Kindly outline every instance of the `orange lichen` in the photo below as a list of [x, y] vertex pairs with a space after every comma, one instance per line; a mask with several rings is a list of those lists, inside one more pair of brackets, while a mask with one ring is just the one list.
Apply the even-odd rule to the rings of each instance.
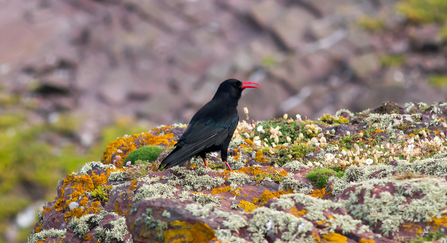
[[232, 188], [231, 186], [228, 186], [224, 187], [218, 187], [213, 189], [211, 193], [214, 194], [218, 194], [227, 192], [231, 190]]
[[[107, 183], [107, 179], [111, 172], [118, 171], [121, 169], [108, 169], [104, 172], [106, 173], [96, 174], [93, 170], [89, 176], [89, 174], [83, 175], [77, 175], [73, 174], [67, 175], [64, 179], [62, 187], [61, 187], [59, 196], [56, 200], [56, 202], [52, 208], [46, 207], [43, 211], [44, 213], [49, 211], [52, 209], [65, 212], [64, 216], [66, 221], [70, 218], [74, 217], [78, 218], [86, 214], [91, 213], [98, 213], [102, 210], [101, 203], [97, 201], [89, 203], [89, 200], [85, 193], [93, 191], [94, 189]], [[70, 210], [69, 205], [73, 202], [77, 202], [80, 206]], [[65, 195], [65, 190], [69, 187], [73, 192], [69, 195]], [[67, 197], [70, 199], [65, 200]]]
[[89, 241], [93, 240], [92, 239], [91, 236], [87, 235], [85, 235], [84, 240]]
[[169, 224], [174, 227], [179, 227], [181, 228], [168, 230], [164, 231], [164, 242], [210, 242], [215, 236], [214, 230], [205, 223], [197, 222], [193, 225], [191, 225], [185, 222], [181, 222], [177, 220]]
[[423, 231], [422, 227], [416, 224], [412, 223], [411, 223], [407, 225], [403, 225], [401, 226], [408, 229], [404, 229], [407, 230], [410, 232], [414, 232], [412, 231], [415, 230], [415, 233], [418, 234], [422, 233]]
[[119, 207], [120, 206], [118, 202], [116, 202], [115, 207], [115, 212], [118, 214], [122, 214], [122, 212]]
[[251, 174], [255, 176], [262, 175], [267, 175], [271, 174], [263, 170], [258, 167], [252, 166], [249, 167], [244, 167], [238, 170], [228, 171], [224, 171], [223, 174], [225, 176], [231, 173], [237, 172], [238, 173]]
[[134, 191], [136, 189], [138, 181], [139, 180], [135, 179], [133, 180], [132, 180], [130, 185], [129, 188], [130, 191]]
[[236, 196], [240, 196], [240, 190], [244, 188], [236, 188], [232, 190], [232, 195]]
[[308, 212], [304, 209], [300, 211], [295, 207], [292, 207], [290, 210], [290, 214], [291, 214], [297, 217], [298, 218], [299, 218], [307, 213]]
[[431, 217], [432, 221], [435, 226], [434, 225], [434, 230], [436, 230], [440, 227], [442, 226], [447, 227], [447, 215], [442, 215], [441, 218], [436, 218], [432, 216]]
[[235, 154], [234, 157], [235, 160], [238, 161], [240, 157], [240, 153], [239, 153], [238, 149], [234, 148], [236, 149], [233, 150]]
[[268, 161], [264, 156], [262, 151], [260, 150], [258, 150], [255, 155], [255, 160], [260, 163], [264, 163], [264, 164], [268, 162]]
[[[122, 137], [117, 139], [109, 144], [106, 149], [102, 158], [101, 162], [107, 164], [114, 163], [118, 167], [122, 167], [124, 163], [125, 159], [130, 152], [136, 150], [141, 146], [158, 145], [164, 144], [168, 147], [175, 145], [176, 141], [172, 140], [173, 136], [173, 133], [168, 133], [164, 135], [154, 135], [149, 132], [148, 133], [138, 134], [134, 134], [130, 136], [126, 137]], [[171, 127], [163, 127], [156, 133], [159, 134], [165, 131]], [[112, 156], [120, 150], [122, 151], [117, 155], [115, 157], [114, 161], [112, 161]]]
[[246, 140], [245, 138], [245, 143], [249, 145], [251, 147], [255, 147], [256, 146], [251, 140], [247, 138]]
[[365, 239], [363, 238], [359, 240], [359, 243], [375, 243], [375, 240], [371, 239]]
[[238, 206], [244, 209], [245, 212], [248, 212], [250, 213], [255, 209], [259, 207], [254, 204], [244, 200], [242, 200], [240, 201]]
[[269, 200], [272, 198], [278, 198], [282, 195], [289, 194], [293, 192], [291, 191], [283, 191], [281, 190], [277, 192], [271, 192], [267, 190], [265, 190], [262, 195], [261, 195], [259, 199], [255, 198], [254, 199], [253, 203], [257, 203], [260, 202], [260, 205], [264, 205]]
[[319, 191], [319, 189], [312, 191], [312, 192], [311, 196], [314, 197], [319, 198], [323, 198], [325, 194], [325, 188], [323, 188], [321, 189]]
[[323, 234], [323, 242], [332, 243], [346, 243], [348, 238], [342, 235], [337, 233], [329, 233], [327, 234]]
[[42, 223], [43, 222], [39, 222], [39, 227], [38, 225], [35, 229], [35, 233], [37, 233], [41, 231]]

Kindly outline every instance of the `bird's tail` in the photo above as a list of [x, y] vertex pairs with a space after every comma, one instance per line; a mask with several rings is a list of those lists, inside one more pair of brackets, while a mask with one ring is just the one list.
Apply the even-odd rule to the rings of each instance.
[[173, 167], [173, 166], [182, 165], [194, 155], [190, 153], [190, 151], [184, 147], [176, 147], [161, 163], [159, 166], [159, 170], [162, 169], [167, 169]]

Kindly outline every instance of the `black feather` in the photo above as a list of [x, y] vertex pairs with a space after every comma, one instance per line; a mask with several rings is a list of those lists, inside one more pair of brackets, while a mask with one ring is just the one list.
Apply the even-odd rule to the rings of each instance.
[[239, 118], [237, 110], [237, 105], [243, 89], [242, 82], [234, 79], [230, 79], [223, 82], [219, 87], [212, 100], [204, 106], [194, 115], [185, 131], [177, 143], [175, 149], [160, 163], [160, 168], [169, 168], [178, 165], [184, 165], [184, 163], [194, 156], [200, 155], [203, 158], [207, 152], [221, 151], [221, 157], [223, 161], [227, 161], [227, 154], [228, 146], [238, 123]]

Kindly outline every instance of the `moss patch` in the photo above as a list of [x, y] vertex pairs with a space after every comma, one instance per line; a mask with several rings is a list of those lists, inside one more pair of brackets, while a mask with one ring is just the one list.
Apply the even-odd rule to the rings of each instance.
[[138, 149], [133, 151], [128, 154], [126, 158], [126, 162], [131, 161], [132, 165], [133, 164], [138, 160], [152, 162], [156, 160], [161, 152], [163, 152], [165, 149], [161, 147], [155, 146], [143, 146]]

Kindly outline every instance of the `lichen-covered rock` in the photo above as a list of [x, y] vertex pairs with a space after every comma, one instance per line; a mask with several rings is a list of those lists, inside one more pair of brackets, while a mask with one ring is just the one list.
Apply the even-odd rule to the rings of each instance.
[[[108, 242], [359, 242], [399, 242], [425, 239], [445, 242], [447, 231], [447, 156], [446, 123], [447, 101], [429, 106], [419, 103], [408, 103], [405, 108], [386, 102], [377, 108], [353, 114], [343, 109], [334, 116], [325, 115], [317, 121], [303, 120], [298, 115], [296, 120], [286, 117], [249, 124], [245, 122], [239, 124], [229, 153], [232, 163], [238, 165], [234, 171], [227, 171], [217, 153], [211, 153], [207, 159], [210, 168], [204, 167], [201, 159], [193, 159], [184, 167], [174, 167], [164, 171], [156, 171], [164, 153], [153, 163], [132, 165], [117, 168], [111, 159], [121, 154], [125, 155], [150, 141], [168, 146], [175, 143], [174, 137], [179, 137], [184, 128], [161, 127], [149, 133], [130, 136], [112, 142], [106, 150], [104, 163], [92, 162], [81, 168], [79, 172], [68, 175], [58, 183], [56, 200], [46, 203], [29, 241]], [[329, 179], [315, 180], [315, 173], [328, 172]]]

